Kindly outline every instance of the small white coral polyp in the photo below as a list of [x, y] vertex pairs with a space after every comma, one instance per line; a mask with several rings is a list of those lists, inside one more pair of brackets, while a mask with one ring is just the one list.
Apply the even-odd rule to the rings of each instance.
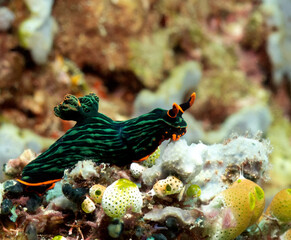
[[143, 201], [142, 200], [142, 196], [136, 184], [127, 179], [119, 179], [106, 188], [102, 198], [102, 207], [107, 215], [113, 218], [119, 218], [123, 217], [128, 209], [130, 209], [134, 212], [140, 212], [142, 205]]
[[130, 171], [132, 176], [137, 179], [142, 175], [142, 173], [145, 169], [145, 167], [141, 165], [140, 165], [137, 163], [133, 162], [130, 166]]

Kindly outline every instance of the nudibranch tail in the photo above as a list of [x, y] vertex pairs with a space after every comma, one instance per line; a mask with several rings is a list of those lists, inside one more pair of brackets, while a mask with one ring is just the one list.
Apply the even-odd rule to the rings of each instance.
[[22, 180], [20, 179], [18, 179], [16, 180], [24, 185], [31, 186], [37, 186], [50, 185], [55, 183], [61, 180], [62, 179], [56, 179], [43, 182], [34, 183], [30, 183]]
[[17, 181], [25, 186], [27, 192], [33, 192], [40, 196], [47, 191], [53, 188], [54, 188], [56, 182], [60, 181], [62, 179], [56, 179], [43, 182], [34, 183], [30, 183], [22, 180], [20, 179], [16, 179]]

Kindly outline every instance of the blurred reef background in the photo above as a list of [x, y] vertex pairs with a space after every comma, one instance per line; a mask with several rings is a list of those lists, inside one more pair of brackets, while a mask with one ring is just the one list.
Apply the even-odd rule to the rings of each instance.
[[[215, 239], [291, 239], [291, 17], [291, 0], [244, 0], [235, 1], [187, 0], [181, 1], [165, 0], [0, 0], [0, 167], [1, 239]], [[194, 90], [197, 95], [195, 103], [183, 116], [188, 123], [187, 134], [178, 141], [164, 142], [156, 153], [143, 164], [122, 167], [97, 165], [89, 161], [69, 170], [54, 192], [49, 192], [43, 196], [28, 197], [14, 188], [24, 166], [47, 148], [73, 126], [74, 122], [65, 121], [54, 116], [53, 108], [69, 93], [80, 97], [93, 91], [100, 99], [99, 111], [115, 120], [126, 120], [148, 112], [155, 108], [171, 109], [173, 102], [184, 103]], [[126, 189], [119, 195], [126, 200], [129, 194], [137, 197], [127, 201], [134, 205], [120, 207], [125, 212], [110, 209], [110, 196], [115, 195], [121, 185]], [[93, 186], [107, 198], [101, 203], [100, 197], [93, 196], [89, 191]], [[237, 204], [250, 210], [241, 211]]]

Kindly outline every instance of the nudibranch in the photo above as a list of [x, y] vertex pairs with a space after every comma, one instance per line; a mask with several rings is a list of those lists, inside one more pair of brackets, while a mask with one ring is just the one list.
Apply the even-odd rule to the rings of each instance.
[[193, 105], [196, 95], [194, 92], [188, 101], [179, 105], [175, 103], [169, 111], [159, 108], [153, 110], [136, 118], [125, 121], [115, 121], [101, 113], [98, 112], [99, 103], [99, 99], [95, 94], [91, 94], [78, 98], [73, 95], [66, 95], [63, 101], [53, 109], [56, 116], [64, 120], [72, 120], [76, 121], [75, 126], [69, 130], [44, 152], [26, 166], [22, 173], [22, 179], [18, 179], [19, 182], [28, 186], [51, 186], [63, 177], [64, 170], [73, 166], [79, 161], [89, 159], [99, 163], [111, 163], [122, 167], [135, 161], [139, 162], [144, 160], [157, 149], [161, 142], [170, 138], [175, 141], [186, 133], [187, 124], [182, 117], [182, 113]]

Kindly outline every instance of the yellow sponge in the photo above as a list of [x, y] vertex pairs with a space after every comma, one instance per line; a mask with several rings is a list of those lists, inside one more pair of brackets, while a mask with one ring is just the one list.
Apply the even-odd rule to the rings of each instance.
[[283, 223], [287, 223], [291, 222], [291, 190], [290, 188], [288, 189], [284, 189], [275, 195], [271, 203], [267, 209], [266, 214], [268, 214], [277, 219], [278, 219], [279, 222]]

